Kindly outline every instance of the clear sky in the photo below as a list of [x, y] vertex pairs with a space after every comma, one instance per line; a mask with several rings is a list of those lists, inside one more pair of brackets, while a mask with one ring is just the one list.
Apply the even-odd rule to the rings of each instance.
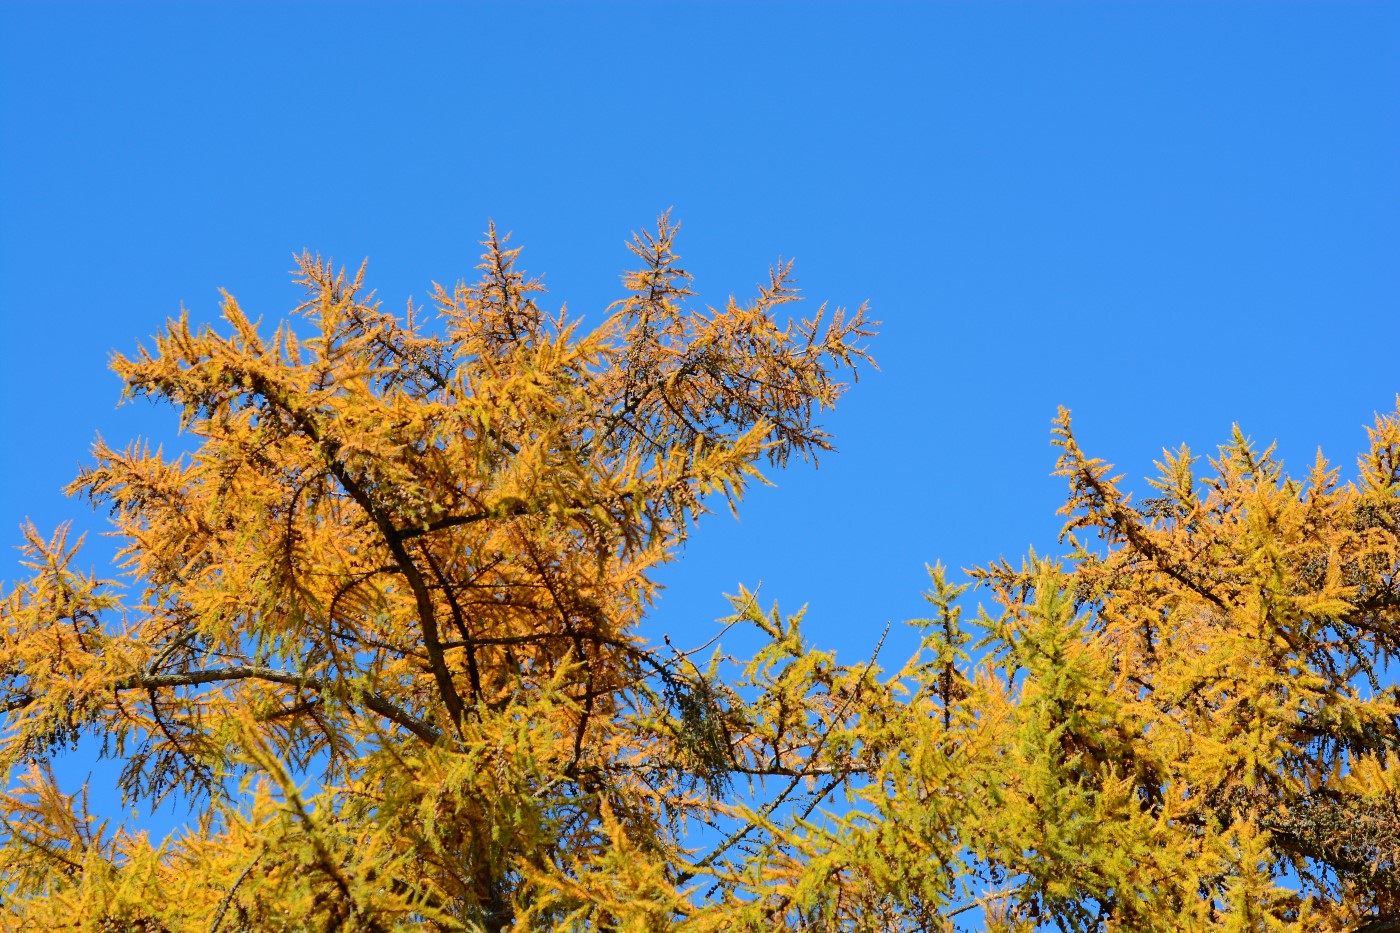
[[[853, 307], [868, 298], [883, 326], [872, 348], [880, 364], [825, 421], [841, 448], [816, 470], [793, 465], [747, 501], [739, 523], [722, 511], [704, 522], [677, 565], [648, 631], [691, 644], [706, 640], [740, 580], [791, 607], [807, 603], [814, 638], [865, 657], [885, 624], [921, 614], [926, 561], [959, 568], [1054, 547], [1063, 485], [1051, 477], [1050, 421], [1060, 403], [1073, 408], [1083, 446], [1122, 467], [1136, 489], [1166, 444], [1212, 453], [1236, 422], [1302, 473], [1319, 445], [1349, 469], [1375, 410], [1392, 410], [1400, 387], [1400, 3], [936, 3], [340, 4], [76, 4], [0, 3], [0, 480], [0, 537], [17, 544], [20, 520], [101, 530], [104, 518], [60, 496], [98, 430], [115, 445], [139, 434], [179, 447], [173, 413], [142, 402], [117, 408], [120, 384], [104, 365], [113, 349], [131, 350], [185, 304], [195, 322], [213, 319], [221, 286], [271, 325], [300, 298], [285, 271], [303, 247], [369, 266], [368, 279], [391, 308], [438, 282], [470, 277], [487, 218], [514, 232], [528, 270], [544, 273], [552, 298], [599, 322], [629, 260], [624, 241], [669, 206], [684, 225], [679, 246], [705, 302], [746, 295], [779, 257], [793, 257], [807, 297]], [[888, 650], [897, 664], [911, 644], [897, 625]], [[83, 757], [66, 765], [78, 781], [92, 764]], [[20, 573], [5, 557], [0, 580]]]

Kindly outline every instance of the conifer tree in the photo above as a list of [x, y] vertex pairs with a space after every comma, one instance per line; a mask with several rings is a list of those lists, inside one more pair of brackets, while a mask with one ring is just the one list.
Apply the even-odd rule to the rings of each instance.
[[[725, 624], [755, 627], [763, 644], [746, 660], [644, 642], [637, 625], [657, 594], [653, 574], [720, 497], [735, 509], [762, 467], [831, 449], [815, 418], [838, 399], [872, 329], [864, 309], [779, 323], [795, 296], [789, 264], [777, 267], [752, 301], [698, 309], [667, 218], [631, 244], [640, 267], [596, 330], [542, 308], [543, 290], [492, 227], [476, 285], [435, 286], [432, 312], [384, 313], [362, 283], [313, 255], [299, 258], [307, 335], [283, 322], [269, 337], [226, 295], [221, 329], [171, 320], [151, 348], [114, 361], [129, 393], [171, 402], [196, 444], [186, 457], [100, 441], [72, 489], [111, 511], [125, 583], [83, 572], [78, 542], [25, 528], [27, 576], [2, 597], [0, 867], [6, 928], [123, 931], [401, 930], [528, 931], [1297, 931], [1391, 933], [1400, 927], [1400, 577], [1400, 412], [1378, 417], [1351, 483], [1321, 457], [1301, 482], [1238, 432], [1203, 472], [1187, 449], [1165, 453], [1154, 496], [1135, 503], [1106, 465], [1081, 451], [1065, 411], [1055, 423], [1060, 472], [1070, 483], [1062, 554], [980, 567], [962, 584], [935, 565], [918, 654], [886, 669], [879, 655], [843, 660], [808, 639], [801, 621], [740, 588]], [[193, 800], [189, 828], [162, 842], [95, 818], [54, 776], [80, 735], [101, 737], [127, 803]]]

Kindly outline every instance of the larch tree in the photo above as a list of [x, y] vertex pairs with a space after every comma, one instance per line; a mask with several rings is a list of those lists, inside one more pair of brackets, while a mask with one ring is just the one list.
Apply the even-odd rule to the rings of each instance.
[[[1134, 504], [1102, 463], [1083, 454], [1063, 413], [1055, 434], [1070, 487], [1064, 554], [972, 571], [991, 603], [965, 620], [965, 589], [936, 567], [918, 654], [886, 670], [875, 656], [847, 661], [809, 642], [800, 621], [741, 589], [728, 624], [755, 627], [763, 643], [747, 660], [647, 643], [637, 632], [656, 591], [652, 578], [710, 504], [737, 506], [761, 467], [830, 449], [814, 417], [837, 400], [871, 330], [863, 310], [778, 322], [794, 295], [790, 265], [777, 267], [752, 301], [697, 309], [667, 219], [631, 244], [641, 266], [597, 330], [541, 308], [542, 290], [492, 228], [476, 286], [435, 287], [433, 313], [386, 314], [352, 277], [309, 255], [299, 261], [310, 337], [282, 325], [268, 337], [226, 296], [224, 333], [171, 320], [152, 349], [114, 362], [130, 393], [172, 402], [196, 445], [188, 457], [102, 443], [72, 489], [109, 508], [121, 541], [122, 586], [80, 571], [78, 545], [26, 528], [28, 576], [3, 598], [0, 868], [5, 926], [34, 931], [706, 931], [733, 930], [1391, 931], [1400, 928], [1400, 704], [1392, 668], [1400, 639], [1400, 412], [1377, 419], [1355, 480], [1347, 484], [1321, 459], [1302, 483], [1237, 435], [1202, 476], [1185, 449], [1166, 455], [1156, 497]], [[97, 819], [56, 781], [52, 763], [81, 735], [101, 736], [128, 803], [192, 800], [190, 826], [162, 843]]]
[[[736, 505], [764, 459], [775, 464], [830, 448], [813, 417], [842, 393], [836, 372], [864, 358], [865, 310], [777, 324], [777, 312], [796, 299], [789, 263], [774, 269], [754, 300], [698, 310], [673, 246], [675, 229], [666, 219], [631, 245], [639, 263], [605, 323], [591, 332], [540, 305], [542, 289], [492, 227], [476, 284], [434, 288], [436, 336], [411, 304], [403, 317], [383, 312], [361, 282], [306, 254], [298, 261], [311, 337], [283, 325], [267, 336], [225, 295], [225, 334], [172, 319], [149, 350], [114, 359], [129, 394], [173, 403], [197, 449], [172, 460], [140, 443], [118, 450], [101, 441], [71, 490], [111, 509], [126, 586], [79, 572], [76, 545], [26, 529], [29, 578], [6, 594], [1, 666], [7, 722], [0, 757], [10, 777], [1, 860], [8, 922], [21, 927], [169, 930], [566, 927], [691, 913], [680, 872], [702, 873], [681, 846], [688, 821], [720, 819], [734, 769], [766, 770], [742, 750], [750, 724], [688, 655], [662, 653], [638, 640], [636, 623], [654, 596], [653, 569], [672, 556], [711, 496]], [[51, 757], [87, 732], [124, 763], [119, 785], [128, 803], [156, 802], [177, 791], [200, 808], [188, 832], [161, 845], [96, 822], [52, 778]]]

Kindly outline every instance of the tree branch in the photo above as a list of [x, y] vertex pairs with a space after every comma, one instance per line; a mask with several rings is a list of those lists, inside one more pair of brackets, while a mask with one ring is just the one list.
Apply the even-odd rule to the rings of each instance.
[[[114, 691], [134, 689], [158, 690], [162, 688], [233, 682], [243, 680], [256, 680], [306, 688], [320, 693], [329, 691], [332, 685], [323, 679], [273, 668], [253, 665], [238, 665], [232, 667], [158, 675], [134, 674], [113, 683]], [[363, 705], [370, 710], [401, 726], [427, 742], [436, 743], [442, 736], [441, 732], [429, 724], [413, 716], [377, 694], [365, 693], [362, 698]], [[35, 701], [33, 697], [12, 699], [7, 705], [7, 712], [23, 708]]]

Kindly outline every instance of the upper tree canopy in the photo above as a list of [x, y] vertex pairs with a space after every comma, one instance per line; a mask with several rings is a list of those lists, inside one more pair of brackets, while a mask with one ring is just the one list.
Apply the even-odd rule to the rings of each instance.
[[[284, 325], [268, 338], [227, 297], [225, 334], [172, 320], [153, 348], [115, 362], [130, 391], [173, 402], [198, 446], [173, 462], [137, 443], [120, 451], [102, 444], [72, 489], [111, 509], [128, 587], [82, 574], [65, 536], [26, 531], [29, 577], [4, 596], [0, 695], [8, 716], [0, 750], [7, 777], [0, 862], [6, 925], [29, 930], [802, 930], [1347, 931], [1400, 914], [1400, 708], [1391, 665], [1400, 646], [1400, 415], [1379, 418], [1352, 484], [1321, 460], [1301, 483], [1238, 434], [1200, 476], [1188, 451], [1166, 454], [1156, 497], [1134, 504], [1059, 418], [1060, 472], [1071, 482], [1065, 555], [973, 571], [995, 604], [965, 623], [958, 587], [937, 567], [919, 655], [888, 671], [873, 656], [844, 663], [806, 640], [799, 622], [741, 590], [730, 623], [757, 626], [765, 645], [747, 661], [645, 644], [636, 626], [656, 592], [651, 576], [717, 494], [736, 506], [760, 465], [830, 448], [813, 418], [841, 395], [840, 371], [864, 359], [865, 312], [778, 324], [779, 306], [796, 300], [784, 265], [751, 302], [695, 311], [666, 218], [632, 245], [640, 263], [605, 323], [590, 333], [538, 306], [541, 291], [492, 229], [477, 285], [435, 289], [432, 325], [382, 312], [354, 279], [307, 255], [300, 262], [309, 338]], [[50, 763], [82, 733], [102, 736], [129, 802], [157, 801], [176, 791], [195, 802], [191, 828], [161, 845], [96, 820], [53, 779]]]

